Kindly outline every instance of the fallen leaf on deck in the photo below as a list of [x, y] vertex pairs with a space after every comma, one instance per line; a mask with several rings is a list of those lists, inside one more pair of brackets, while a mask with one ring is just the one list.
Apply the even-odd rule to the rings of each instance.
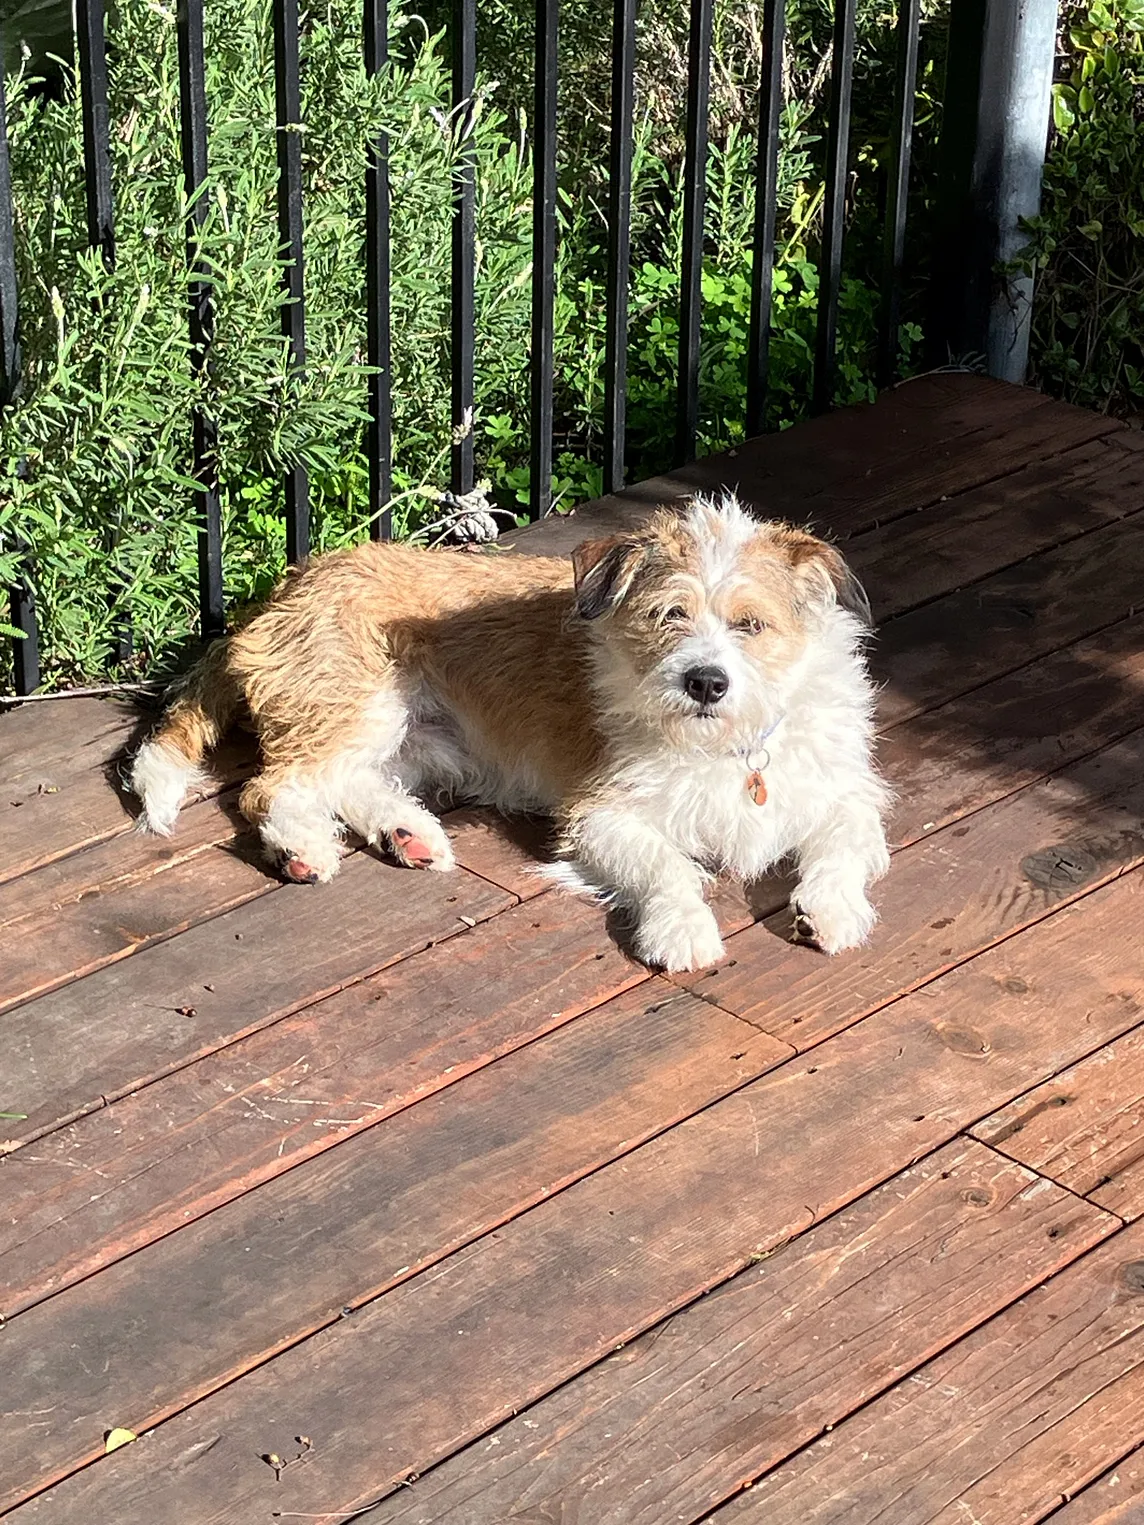
[[107, 1432], [105, 1439], [105, 1453], [110, 1453], [137, 1439], [136, 1433], [127, 1428], [117, 1427]]

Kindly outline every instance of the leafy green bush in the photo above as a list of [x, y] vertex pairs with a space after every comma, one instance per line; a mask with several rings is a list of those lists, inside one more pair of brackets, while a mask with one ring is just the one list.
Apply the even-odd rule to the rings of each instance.
[[1046, 166], [1041, 216], [1027, 224], [1032, 238], [1021, 263], [1036, 276], [1031, 349], [1034, 379], [1048, 391], [1079, 404], [1135, 418], [1144, 413], [1144, 124], [1144, 0], [1071, 0], [1062, 17], [1061, 53], [1066, 72], [1054, 87], [1054, 137]]
[[[281, 266], [276, 236], [273, 79], [268, 0], [215, 0], [207, 9], [207, 88], [211, 138], [202, 253], [209, 265], [218, 315], [211, 377], [193, 378], [185, 314], [186, 279], [174, 12], [159, 0], [119, 0], [108, 39], [118, 261], [111, 271], [85, 245], [78, 102], [49, 98], [21, 73], [8, 80], [24, 355], [23, 394], [0, 420], [0, 579], [15, 575], [18, 543], [38, 598], [47, 681], [58, 686], [110, 672], [129, 677], [161, 668], [195, 624], [194, 484], [188, 479], [191, 410], [199, 401], [218, 422], [227, 599], [239, 603], [266, 590], [285, 560], [279, 481], [300, 460], [310, 470], [316, 547], [345, 543], [365, 533], [363, 225], [365, 144], [384, 125], [392, 144], [396, 532], [408, 535], [433, 516], [449, 467], [449, 195], [458, 146], [450, 118], [447, 49], [430, 22], [405, 14], [393, 21], [393, 68], [382, 80], [368, 80], [359, 61], [360, 10], [346, 0], [325, 0], [303, 16], [303, 87], [308, 371], [293, 376], [280, 332]], [[481, 27], [513, 15], [516, 28], [488, 25], [471, 143], [478, 179], [477, 467], [504, 508], [527, 502], [531, 170], [525, 110], [532, 28], [527, 9], [487, 0]], [[606, 7], [566, 0], [557, 287], [556, 487], [562, 507], [599, 493], [603, 401], [607, 90], [587, 88], [607, 76]], [[674, 423], [678, 301], [680, 134], [681, 11], [644, 32], [634, 179], [629, 475], [638, 479], [670, 464]], [[753, 185], [752, 21], [723, 0], [719, 20], [704, 280], [700, 449], [719, 448], [743, 436]], [[824, 0], [791, 0], [790, 103], [784, 113], [769, 426], [783, 427], [807, 411], [817, 287], [816, 259], [829, 10]], [[839, 401], [871, 396], [878, 204], [892, 20], [871, 0], [862, 0], [849, 273], [842, 294]], [[129, 661], [116, 657], [115, 631], [126, 622], [135, 638]], [[923, 72], [923, 115], [932, 90], [933, 56]], [[918, 330], [903, 327], [907, 356]]]

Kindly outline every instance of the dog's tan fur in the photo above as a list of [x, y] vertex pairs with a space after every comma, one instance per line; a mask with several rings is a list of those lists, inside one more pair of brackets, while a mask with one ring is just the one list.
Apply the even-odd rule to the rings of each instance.
[[[438, 869], [452, 866], [447, 844], [413, 795], [473, 796], [505, 809], [549, 810], [558, 821], [564, 855], [608, 869], [609, 853], [594, 846], [593, 823], [613, 815], [644, 790], [652, 756], [663, 751], [673, 769], [692, 755], [722, 767], [744, 739], [765, 729], [772, 700], [751, 697], [776, 693], [803, 656], [824, 610], [853, 594], [853, 584], [838, 552], [809, 534], [781, 524], [759, 525], [701, 505], [690, 515], [661, 510], [637, 533], [585, 544], [569, 563], [544, 557], [480, 555], [371, 544], [321, 557], [290, 574], [265, 606], [207, 654], [138, 761], [135, 783], [153, 828], [169, 831], [174, 814], [153, 781], [173, 759], [188, 778], [243, 704], [260, 740], [262, 770], [242, 792], [241, 809], [297, 877], [331, 877], [337, 861], [303, 822], [329, 818], [331, 839], [343, 823], [371, 839], [386, 838], [402, 860]], [[661, 703], [657, 677], [676, 649], [705, 630], [718, 633], [739, 672], [736, 706], [701, 713], [671, 687]], [[715, 844], [706, 857], [738, 864], [741, 854]]]

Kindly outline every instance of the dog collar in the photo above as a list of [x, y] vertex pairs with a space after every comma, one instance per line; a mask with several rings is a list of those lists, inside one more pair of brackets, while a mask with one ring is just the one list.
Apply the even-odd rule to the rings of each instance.
[[765, 744], [780, 724], [784, 716], [780, 715], [767, 730], [759, 734], [750, 745], [740, 751], [748, 770], [746, 782], [747, 791], [754, 803], [760, 806], [766, 803], [767, 793], [764, 775], [764, 771], [770, 764], [770, 756]]

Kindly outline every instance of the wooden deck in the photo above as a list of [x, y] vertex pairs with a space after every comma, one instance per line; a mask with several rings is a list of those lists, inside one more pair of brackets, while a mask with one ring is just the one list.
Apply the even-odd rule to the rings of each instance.
[[[549, 890], [529, 870], [540, 832], [465, 812], [451, 819], [460, 872], [419, 876], [357, 852], [333, 886], [301, 891], [266, 876], [235, 818], [233, 753], [222, 792], [187, 809], [172, 843], [139, 839], [110, 779], [139, 718], [115, 703], [79, 700], [24, 706], [0, 721], [0, 1110], [0, 1188], [0, 1513], [19, 1525], [346, 1525], [694, 1525], [1127, 1525], [1144, 1520], [1144, 618], [1144, 437], [1108, 420], [977, 378], [941, 375], [634, 491], [593, 511], [612, 524], [667, 492], [731, 481], [766, 513], [795, 516], [842, 537], [879, 617], [884, 765], [901, 796], [873, 947], [832, 961], [785, 941], [784, 883], [719, 891], [730, 958], [702, 977], [652, 978], [613, 946], [599, 911]], [[561, 553], [589, 528], [583, 515], [531, 532], [533, 545]], [[113, 1426], [141, 1437], [105, 1456]]]

